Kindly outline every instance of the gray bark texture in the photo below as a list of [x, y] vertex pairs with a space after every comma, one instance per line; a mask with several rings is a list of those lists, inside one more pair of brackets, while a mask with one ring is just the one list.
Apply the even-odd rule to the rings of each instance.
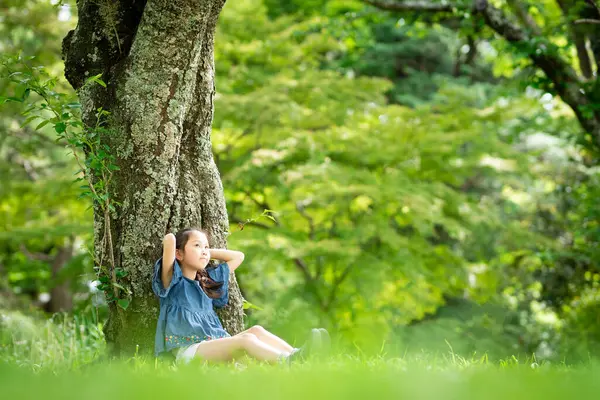
[[[152, 266], [161, 255], [162, 239], [167, 232], [174, 232], [185, 227], [200, 227], [208, 232], [211, 247], [225, 248], [229, 225], [220, 175], [214, 162], [210, 138], [215, 89], [213, 48], [215, 27], [225, 0], [78, 0], [79, 23], [63, 40], [63, 53], [66, 77], [79, 93], [85, 124], [94, 125], [96, 110], [101, 107], [112, 112], [107, 124], [115, 132], [101, 139], [109, 146], [120, 169], [115, 172], [110, 187], [110, 196], [119, 204], [110, 217], [110, 233], [116, 266], [124, 269], [128, 274], [125, 279], [134, 295], [126, 312], [112, 303], [105, 329], [106, 339], [116, 353], [126, 355], [138, 351], [152, 352], [159, 303], [151, 291]], [[219, 314], [226, 330], [234, 335], [243, 329], [243, 300], [233, 273], [230, 278], [229, 304]], [[108, 250], [103, 213], [96, 209], [94, 218], [96, 258], [104, 257]], [[83, 85], [86, 78], [100, 73], [107, 84], [106, 89], [96, 85]]]

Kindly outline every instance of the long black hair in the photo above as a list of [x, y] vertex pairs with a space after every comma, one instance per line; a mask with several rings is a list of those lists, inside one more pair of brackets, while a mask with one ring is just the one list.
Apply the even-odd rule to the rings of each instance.
[[[207, 267], [198, 271], [195, 278], [199, 283], [202, 289], [207, 295], [209, 298], [216, 299], [222, 296], [222, 290], [223, 282], [215, 282], [208, 274], [207, 269], [214, 268], [207, 265]], [[176, 242], [176, 249], [180, 250], [183, 253], [191, 232], [197, 231], [205, 235], [208, 241], [208, 234], [203, 230], [195, 228], [186, 228], [179, 231], [175, 234]]]

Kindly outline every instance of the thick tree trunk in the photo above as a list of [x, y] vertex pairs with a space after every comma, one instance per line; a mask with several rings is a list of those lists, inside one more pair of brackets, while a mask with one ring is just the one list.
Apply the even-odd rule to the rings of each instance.
[[[111, 197], [119, 204], [116, 211], [110, 215], [110, 232], [116, 265], [128, 273], [126, 279], [133, 294], [132, 302], [125, 312], [112, 302], [105, 330], [107, 340], [118, 353], [132, 353], [139, 344], [141, 351], [152, 351], [158, 303], [151, 291], [152, 266], [161, 253], [161, 242], [164, 234], [189, 226], [201, 227], [209, 232], [212, 247], [225, 247], [228, 230], [228, 221], [221, 180], [213, 158], [210, 137], [213, 112], [214, 80], [213, 44], [215, 27], [225, 0], [163, 0], [104, 2], [93, 0], [78, 0], [79, 22], [77, 28], [66, 37], [63, 43], [67, 79], [76, 89], [80, 89], [86, 77], [101, 73], [108, 87], [86, 86], [79, 92], [85, 122], [91, 125], [95, 117], [95, 110], [101, 106], [110, 111], [109, 126], [115, 133], [103, 137], [121, 170], [115, 172], [110, 188]], [[232, 274], [229, 305], [220, 314], [226, 329], [233, 334], [242, 330], [242, 296]], [[104, 241], [106, 222], [101, 211], [95, 210], [95, 235], [96, 257], [107, 259], [108, 243]]]

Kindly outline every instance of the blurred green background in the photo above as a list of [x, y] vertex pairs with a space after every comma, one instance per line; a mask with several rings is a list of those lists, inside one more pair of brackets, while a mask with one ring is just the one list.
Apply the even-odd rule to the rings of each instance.
[[[223, 181], [231, 225], [229, 248], [245, 251], [246, 261], [236, 274], [245, 298], [255, 306], [246, 310], [248, 325], [259, 324], [285, 338], [316, 324], [329, 328], [346, 354], [418, 358], [420, 354], [448, 354], [493, 360], [516, 358], [568, 363], [587, 362], [598, 354], [600, 339], [599, 157], [581, 137], [582, 130], [569, 107], [543, 85], [527, 58], [487, 31], [472, 40], [471, 28], [446, 19], [423, 19], [416, 13], [393, 14], [370, 7], [359, 1], [315, 0], [230, 0], [221, 15], [215, 47], [217, 93], [213, 129], [214, 156]], [[0, 359], [39, 370], [48, 365], [77, 367], [102, 358], [104, 351], [102, 326], [108, 312], [89, 256], [93, 233], [92, 214], [73, 177], [78, 168], [50, 126], [23, 125], [23, 104], [7, 102], [0, 107]], [[64, 78], [60, 50], [62, 37], [77, 24], [75, 2], [6, 0], [1, 4], [0, 49], [4, 56], [20, 52], [57, 79], [56, 91], [75, 96]], [[567, 34], [558, 29], [549, 34], [570, 60], [574, 50]], [[0, 80], [0, 97], [13, 95], [7, 80]], [[553, 2], [545, 2], [539, 13], [555, 13]], [[264, 210], [274, 210], [274, 220], [260, 217]]]

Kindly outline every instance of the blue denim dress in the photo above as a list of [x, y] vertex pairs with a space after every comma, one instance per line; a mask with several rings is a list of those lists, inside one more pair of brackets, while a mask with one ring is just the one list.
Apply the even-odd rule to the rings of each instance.
[[160, 298], [160, 309], [155, 338], [155, 355], [182, 347], [208, 340], [231, 336], [224, 329], [213, 307], [222, 308], [228, 303], [229, 267], [227, 263], [223, 263], [216, 267], [207, 267], [208, 274], [215, 282], [223, 282], [221, 298], [215, 299], [209, 298], [200, 286], [198, 281], [183, 277], [180, 265], [175, 259], [173, 270], [173, 275], [170, 285], [165, 289], [161, 280], [162, 258], [155, 263], [152, 285], [154, 293]]

